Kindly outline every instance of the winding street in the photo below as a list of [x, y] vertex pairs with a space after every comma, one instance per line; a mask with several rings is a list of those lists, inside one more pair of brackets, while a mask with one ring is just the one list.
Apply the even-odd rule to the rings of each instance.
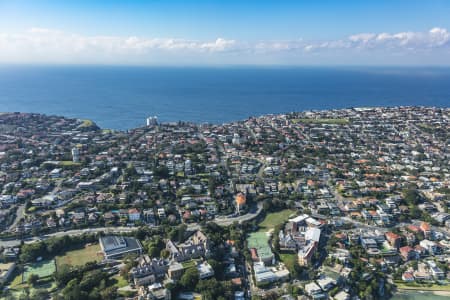
[[11, 231], [16, 227], [20, 220], [24, 217], [25, 210], [25, 206], [26, 205], [22, 204], [18, 206], [16, 211], [15, 214], [16, 215], [14, 220], [12, 224], [10, 225], [8, 230]]
[[[69, 230], [65, 231], [61, 231], [49, 234], [38, 237], [32, 237], [24, 239], [24, 243], [32, 243], [50, 238], [51, 237], [61, 237], [67, 235], [80, 235], [86, 233], [94, 233], [103, 232], [108, 234], [117, 233], [128, 233], [134, 231], [138, 229], [138, 227], [99, 227], [97, 228], [92, 228]], [[228, 226], [236, 222], [240, 223], [251, 220], [257, 217], [261, 212], [263, 207], [262, 203], [258, 203], [256, 211], [240, 216], [235, 217], [231, 218], [217, 218], [213, 221], [220, 226]], [[13, 240], [4, 240], [0, 241], [0, 247], [13, 247], [17, 246], [21, 244], [21, 239], [15, 239]], [[188, 230], [195, 230], [200, 229], [200, 224], [188, 224]]]
[[228, 226], [236, 222], [240, 223], [244, 222], [249, 221], [257, 217], [261, 212], [263, 208], [263, 203], [258, 201], [257, 206], [257, 210], [252, 212], [247, 213], [247, 214], [231, 218], [219, 217], [212, 221], [221, 226]]

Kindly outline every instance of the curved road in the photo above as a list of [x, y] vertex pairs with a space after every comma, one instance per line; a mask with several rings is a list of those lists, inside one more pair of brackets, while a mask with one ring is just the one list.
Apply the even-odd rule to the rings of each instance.
[[258, 201], [257, 206], [257, 210], [254, 212], [250, 212], [244, 215], [231, 218], [218, 217], [214, 221], [212, 221], [221, 226], [228, 226], [236, 222], [240, 223], [244, 222], [249, 221], [257, 217], [261, 212], [263, 208], [263, 203]]
[[25, 206], [26, 205], [22, 204], [18, 206], [16, 211], [15, 214], [16, 215], [14, 220], [12, 224], [10, 225], [8, 230], [11, 231], [16, 227], [20, 220], [24, 217], [25, 213]]
[[[80, 235], [84, 233], [95, 233], [99, 232], [112, 233], [126, 233], [131, 232], [138, 229], [138, 227], [100, 227], [96, 228], [76, 229], [75, 230], [61, 231], [41, 236], [42, 237], [31, 237], [24, 240], [25, 243], [32, 243], [37, 241], [44, 240], [51, 237], [59, 237], [67, 235]], [[240, 216], [232, 218], [216, 218], [213, 222], [221, 226], [228, 226], [236, 222], [240, 223], [251, 220], [257, 217], [261, 212], [263, 207], [262, 203], [257, 203], [257, 211]], [[17, 239], [13, 240], [4, 240], [0, 241], [0, 247], [12, 247], [17, 246], [21, 244], [21, 240]], [[187, 226], [189, 230], [196, 230], [200, 228], [200, 224], [191, 224]]]

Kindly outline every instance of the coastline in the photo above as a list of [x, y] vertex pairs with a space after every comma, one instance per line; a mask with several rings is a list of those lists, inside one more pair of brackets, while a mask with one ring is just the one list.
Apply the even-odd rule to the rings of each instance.
[[440, 300], [449, 299], [450, 297], [450, 291], [425, 291], [418, 289], [413, 290], [411, 289], [402, 289], [398, 288], [394, 294], [393, 294], [391, 299], [394, 300]]
[[207, 69], [103, 68], [93, 66], [84, 68], [66, 67], [48, 68], [44, 66], [22, 67], [14, 72], [0, 68], [0, 106], [2, 111], [44, 113], [48, 115], [59, 115], [75, 118], [94, 120], [99, 127], [117, 130], [128, 130], [145, 124], [145, 119], [150, 115], [157, 115], [161, 122], [176, 122], [181, 120], [199, 123], [222, 124], [268, 114], [281, 114], [292, 111], [331, 110], [355, 107], [388, 107], [409, 106], [448, 107], [450, 70], [424, 69], [380, 68], [376, 69], [364, 68], [359, 69], [333, 68], [305, 69], [248, 68], [244, 69], [222, 68]]
[[[284, 112], [264, 113], [256, 115], [251, 115], [246, 118], [231, 120], [232, 121], [214, 122], [187, 120], [168, 121], [164, 120], [157, 123], [160, 125], [172, 125], [180, 122], [196, 126], [200, 126], [205, 124], [212, 125], [229, 125], [235, 123], [240, 123], [245, 122], [251, 119], [265, 118], [273, 116], [280, 116], [294, 114], [299, 114], [306, 115], [298, 121], [309, 123], [326, 124], [334, 125], [335, 124], [346, 125], [351, 121], [347, 119], [319, 119], [309, 118], [307, 115], [312, 112], [324, 113], [333, 111], [337, 112], [342, 111], [365, 111], [385, 109], [419, 108], [438, 110], [449, 110], [450, 106], [424, 105], [394, 105], [390, 106], [380, 105], [378, 106], [362, 106], [324, 109], [316, 109], [294, 110]], [[9, 111], [0, 112], [0, 116], [2, 116], [13, 114], [28, 115], [39, 115], [45, 117], [54, 117], [64, 119], [72, 119], [80, 122], [79, 129], [90, 129], [95, 128], [106, 133], [113, 132], [124, 132], [136, 130], [147, 127], [145, 123], [146, 119], [142, 118], [142, 123], [130, 128], [121, 128], [119, 129], [101, 126], [96, 118], [89, 118], [85, 116], [72, 116], [69, 114], [55, 114], [43, 112]]]
[[429, 290], [424, 290], [424, 289], [419, 287], [415, 288], [405, 288], [401, 287], [403, 288], [397, 288], [397, 289], [396, 293], [401, 292], [412, 292], [410, 291], [419, 292], [427, 292], [432, 293], [439, 296], [449, 296], [450, 298], [450, 290], [435, 290], [437, 289]]

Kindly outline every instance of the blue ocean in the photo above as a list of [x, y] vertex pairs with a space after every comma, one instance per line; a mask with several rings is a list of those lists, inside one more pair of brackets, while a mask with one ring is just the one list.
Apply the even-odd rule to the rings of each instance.
[[71, 117], [93, 119], [101, 128], [128, 129], [144, 125], [146, 117], [155, 115], [163, 122], [183, 120], [196, 122], [223, 123], [265, 114], [295, 111], [374, 106], [400, 106], [404, 105], [450, 107], [450, 68], [377, 68], [348, 67], [330, 68], [308, 67], [301, 68], [271, 67], [212, 67], [208, 68], [118, 67], [94, 66], [0, 66], [0, 111], [34, 112]]

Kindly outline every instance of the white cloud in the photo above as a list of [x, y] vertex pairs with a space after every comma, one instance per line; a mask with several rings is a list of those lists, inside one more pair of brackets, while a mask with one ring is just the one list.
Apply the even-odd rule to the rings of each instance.
[[200, 49], [205, 49], [209, 51], [225, 51], [229, 49], [232, 49], [235, 44], [236, 44], [235, 40], [227, 40], [222, 38], [218, 38], [213, 42], [212, 43], [210, 42], [204, 43], [200, 45]]
[[149, 63], [169, 61], [174, 62], [186, 60], [195, 62], [203, 60], [207, 57], [219, 63], [223, 61], [230, 62], [236, 62], [249, 60], [254, 61], [265, 61], [265, 57], [272, 57], [271, 61], [307, 57], [314, 53], [322, 55], [349, 55], [353, 51], [369, 55], [374, 51], [385, 51], [388, 55], [393, 51], [397, 56], [401, 54], [408, 55], [419, 52], [431, 52], [437, 49], [448, 51], [450, 47], [450, 34], [447, 29], [437, 27], [425, 32], [371, 33], [362, 33], [351, 35], [343, 39], [320, 41], [305, 41], [301, 39], [280, 41], [273, 40], [252, 42], [221, 38], [207, 41], [167, 38], [149, 38], [133, 36], [124, 37], [118, 36], [91, 36], [69, 33], [53, 29], [35, 27], [21, 33], [0, 33], [0, 62], [12, 62], [99, 63]]
[[62, 33], [61, 31], [53, 29], [45, 28], [35, 27], [31, 27], [28, 32], [34, 34], [58, 34]]
[[305, 46], [305, 50], [310, 51], [313, 49], [334, 49], [339, 48], [352, 49], [377, 49], [381, 50], [385, 49], [412, 50], [425, 50], [435, 48], [441, 48], [450, 46], [450, 33], [445, 29], [436, 27], [427, 32], [401, 32], [392, 34], [388, 33], [362, 33], [349, 36], [347, 39], [338, 40], [329, 42], [312, 44]]
[[56, 30], [41, 28], [31, 28], [27, 34], [3, 34], [2, 36], [7, 38], [9, 46], [15, 45], [26, 46], [30, 46], [29, 51], [38, 46], [50, 46], [49, 51], [53, 50], [70, 51], [73, 44], [78, 49], [89, 49], [94, 48], [100, 51], [113, 52], [115, 51], [120, 52], [123, 50], [152, 50], [156, 49], [165, 50], [195, 50], [200, 51], [204, 50], [211, 51], [224, 51], [235, 43], [235, 41], [219, 38], [214, 41], [208, 42], [203, 42], [192, 40], [165, 38], [141, 38], [134, 36], [127, 37], [107, 36], [86, 36], [71, 34]]

